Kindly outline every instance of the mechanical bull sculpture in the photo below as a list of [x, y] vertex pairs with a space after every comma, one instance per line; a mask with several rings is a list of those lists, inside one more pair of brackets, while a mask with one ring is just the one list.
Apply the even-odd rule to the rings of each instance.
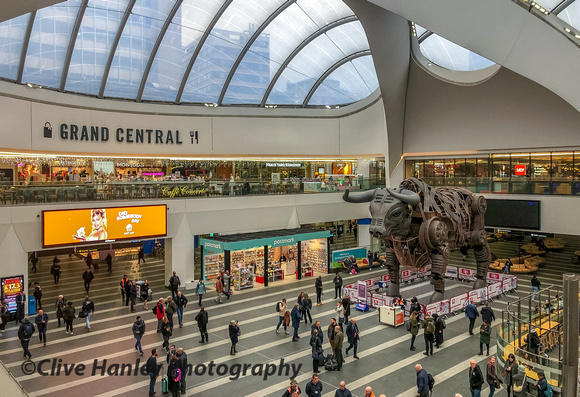
[[399, 293], [399, 265], [409, 268], [418, 268], [431, 264], [431, 283], [435, 288], [429, 302], [435, 302], [444, 299], [444, 277], [450, 254], [453, 249], [465, 245], [473, 247], [477, 264], [477, 278], [472, 289], [484, 288], [490, 259], [490, 253], [484, 228], [484, 216], [487, 206], [485, 198], [462, 188], [442, 187], [435, 188], [416, 178], [403, 180], [398, 189], [380, 188], [355, 195], [350, 195], [348, 189], [343, 196], [344, 201], [354, 203], [370, 202], [371, 221], [370, 232], [373, 237], [383, 239], [386, 244], [386, 264], [392, 281], [386, 294], [396, 297]]

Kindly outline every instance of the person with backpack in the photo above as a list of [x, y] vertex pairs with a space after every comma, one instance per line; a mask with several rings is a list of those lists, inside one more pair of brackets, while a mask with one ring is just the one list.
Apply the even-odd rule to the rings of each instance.
[[178, 397], [180, 394], [181, 386], [180, 388], [181, 378], [182, 374], [178, 364], [178, 360], [176, 356], [172, 356], [168, 368], [168, 389], [171, 393], [171, 397]]
[[411, 312], [409, 319], [409, 332], [412, 334], [411, 341], [410, 351], [415, 351], [416, 349], [414, 345], [415, 340], [419, 330], [418, 313], [416, 312]]
[[540, 288], [541, 284], [539, 280], [537, 278], [535, 274], [531, 280], [532, 291], [533, 293], [531, 300], [533, 301], [535, 300], [537, 295], [536, 295]]
[[67, 301], [66, 300], [63, 296], [64, 295], [59, 295], [55, 303], [55, 307], [58, 324], [57, 328], [61, 326], [61, 320], [63, 317], [63, 311], [66, 306]]
[[165, 313], [169, 321], [171, 328], [172, 330], [173, 328], [173, 316], [177, 311], [178, 308], [176, 303], [175, 302], [172, 298], [173, 297], [168, 297], [167, 300], [166, 309]]
[[166, 316], [162, 319], [161, 330], [163, 341], [162, 347], [165, 351], [169, 350], [169, 340], [172, 335], [172, 329], [169, 320], [167, 316]]
[[470, 392], [472, 397], [480, 397], [482, 385], [484, 384], [484, 380], [483, 375], [479, 366], [475, 360], [470, 360], [469, 377]]
[[430, 316], [425, 319], [421, 327], [424, 329], [424, 337], [426, 349], [425, 355], [430, 356], [428, 355], [433, 355], [433, 346], [435, 330], [435, 323], [434, 318]]
[[92, 314], [94, 314], [95, 309], [94, 304], [90, 299], [88, 295], [87, 295], [82, 305], [81, 311], [86, 321], [86, 327], [88, 332], [91, 332], [90, 325], [90, 318]]
[[63, 318], [65, 322], [66, 326], [66, 334], [69, 334], [69, 329], [71, 337], [73, 334], [73, 322], [75, 318], [75, 314], [76, 310], [73, 305], [73, 303], [69, 301], [66, 306], [63, 310]]
[[35, 324], [37, 325], [37, 329], [39, 334], [40, 343], [43, 343], [43, 346], [46, 346], [46, 334], [48, 319], [48, 315], [41, 310], [39, 310], [38, 314], [35, 319]]
[[538, 381], [534, 383], [534, 385], [537, 389], [537, 397], [552, 397], [553, 393], [551, 387], [548, 383], [545, 377], [545, 373], [539, 370], [538, 375], [539, 380]]
[[23, 355], [24, 357], [28, 356], [29, 361], [32, 356], [28, 348], [30, 340], [35, 331], [35, 326], [27, 319], [29, 318], [24, 318], [18, 330], [18, 337], [21, 343], [23, 350]]
[[342, 295], [342, 291], [343, 281], [339, 273], [336, 273], [336, 274], [333, 280], [335, 292], [335, 296], [334, 299], [340, 299], [340, 298]]
[[323, 304], [322, 302], [322, 298], [321, 297], [323, 289], [322, 278], [320, 275], [315, 281], [315, 287], [317, 299], [317, 305], [319, 306]]
[[162, 325], [165, 314], [164, 302], [163, 298], [159, 298], [158, 302], [154, 307], [152, 310], [153, 314], [155, 314], [158, 321], [157, 329], [157, 333], [161, 333]]
[[479, 317], [479, 312], [478, 314], [477, 308], [474, 304], [472, 299], [466, 307], [465, 311], [465, 315], [469, 320], [469, 335], [474, 335], [473, 330], [476, 318]]
[[432, 317], [434, 318], [435, 324], [435, 347], [438, 348], [443, 344], [444, 340], [443, 330], [447, 327], [442, 317], [440, 317], [436, 312]]
[[485, 344], [487, 348], [487, 356], [489, 356], [489, 352], [491, 335], [491, 327], [484, 320], [480, 328], [480, 351], [477, 355], [483, 355], [483, 345]]
[[33, 294], [34, 297], [36, 302], [36, 306], [38, 310], [42, 309], [42, 302], [41, 304], [42, 294], [43, 294], [39, 283], [37, 282], [35, 282], [35, 288]]
[[287, 311], [288, 311], [287, 306], [287, 302], [286, 298], [283, 298], [282, 301], [276, 303], [276, 310], [278, 314], [278, 323], [276, 327], [276, 333], [280, 333], [279, 328], [283, 323], [285, 334], [289, 336], [289, 332], [287, 330], [287, 326], [284, 322], [284, 317]]
[[416, 378], [417, 390], [417, 394], [416, 392], [417, 397], [428, 397], [430, 392], [429, 385], [429, 381], [427, 372], [422, 368], [421, 364], [416, 364], [415, 369], [417, 374]]
[[195, 320], [197, 322], [201, 337], [201, 339], [199, 343], [209, 342], [208, 334], [207, 330], [208, 318], [208, 314], [204, 309], [204, 308], [203, 304], [200, 308], [200, 312], [196, 315]]
[[172, 297], [174, 300], [177, 295], [177, 292], [181, 283], [179, 277], [177, 276], [175, 271], [174, 270], [172, 276], [169, 280], [169, 285], [172, 295]]
[[141, 356], [143, 355], [143, 351], [141, 345], [141, 340], [145, 332], [145, 327], [146, 329], [145, 323], [142, 319], [141, 316], [137, 316], [135, 321], [132, 327], [132, 331], [133, 335], [136, 340], [135, 346], [135, 350], [139, 351]]
[[198, 306], [202, 306], [202, 298], [206, 291], [206, 287], [202, 279], [201, 278], [197, 286], [196, 287], [196, 293], [199, 297], [199, 299]]
[[176, 296], [175, 302], [177, 306], [177, 314], [178, 318], [179, 328], [183, 328], [183, 315], [184, 309], [188, 303], [188, 299], [183, 295], [181, 291], [177, 291], [177, 298]]
[[491, 326], [491, 325], [496, 318], [492, 308], [491, 309], [490, 305], [488, 301], [483, 308], [482, 308], [480, 313], [481, 313], [482, 320], [484, 321]]

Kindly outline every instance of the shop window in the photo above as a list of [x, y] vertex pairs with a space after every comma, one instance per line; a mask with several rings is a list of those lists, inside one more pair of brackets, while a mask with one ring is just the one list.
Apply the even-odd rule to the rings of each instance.
[[552, 165], [551, 169], [552, 175], [552, 180], [565, 180], [565, 181], [573, 179], [574, 175], [574, 156], [572, 152], [565, 153], [561, 153], [553, 152], [552, 155]]
[[533, 179], [550, 180], [551, 161], [551, 157], [549, 153], [543, 153], [541, 154], [531, 154], [531, 164], [530, 177]]
[[475, 176], [479, 178], [489, 178], [490, 174], [489, 167], [490, 165], [489, 158], [484, 158], [486, 159], [477, 159], [476, 162], [476, 174]]
[[530, 166], [529, 157], [529, 153], [516, 153], [511, 155], [511, 163], [509, 175], [512, 178], [519, 179], [523, 179], [529, 177], [531, 173], [532, 168]]
[[466, 160], [464, 159], [456, 159], [455, 162], [454, 172], [454, 176], [457, 178], [465, 178], [466, 176]]
[[413, 160], [408, 160], [406, 161], [405, 162], [405, 178], [416, 177], [415, 172], [415, 161]]
[[434, 172], [435, 166], [435, 161], [433, 160], [426, 160], [424, 164], [424, 178], [431, 178], [435, 176], [435, 170]]
[[492, 156], [492, 178], [504, 178], [510, 176], [510, 154], [499, 154]]

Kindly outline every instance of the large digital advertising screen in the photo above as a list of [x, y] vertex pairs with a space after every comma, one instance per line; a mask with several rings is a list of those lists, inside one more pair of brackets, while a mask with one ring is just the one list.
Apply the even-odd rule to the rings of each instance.
[[95, 242], [99, 243], [125, 240], [133, 240], [146, 238], [163, 237], [167, 235], [167, 205], [149, 205], [144, 206], [98, 208], [65, 210], [53, 210], [43, 211], [43, 247], [67, 246]]
[[16, 300], [17, 295], [23, 290], [24, 276], [20, 275], [1, 279], [1, 295], [2, 299], [7, 306], [8, 312], [12, 313], [16, 312], [17, 307]]

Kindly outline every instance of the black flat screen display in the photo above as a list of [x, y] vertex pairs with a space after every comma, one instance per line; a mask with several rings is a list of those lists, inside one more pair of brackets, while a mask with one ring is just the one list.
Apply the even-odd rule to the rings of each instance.
[[522, 229], [540, 230], [541, 225], [540, 220], [540, 201], [534, 200], [515, 200], [493, 199], [487, 199], [487, 210], [485, 214], [485, 227], [494, 227]]

